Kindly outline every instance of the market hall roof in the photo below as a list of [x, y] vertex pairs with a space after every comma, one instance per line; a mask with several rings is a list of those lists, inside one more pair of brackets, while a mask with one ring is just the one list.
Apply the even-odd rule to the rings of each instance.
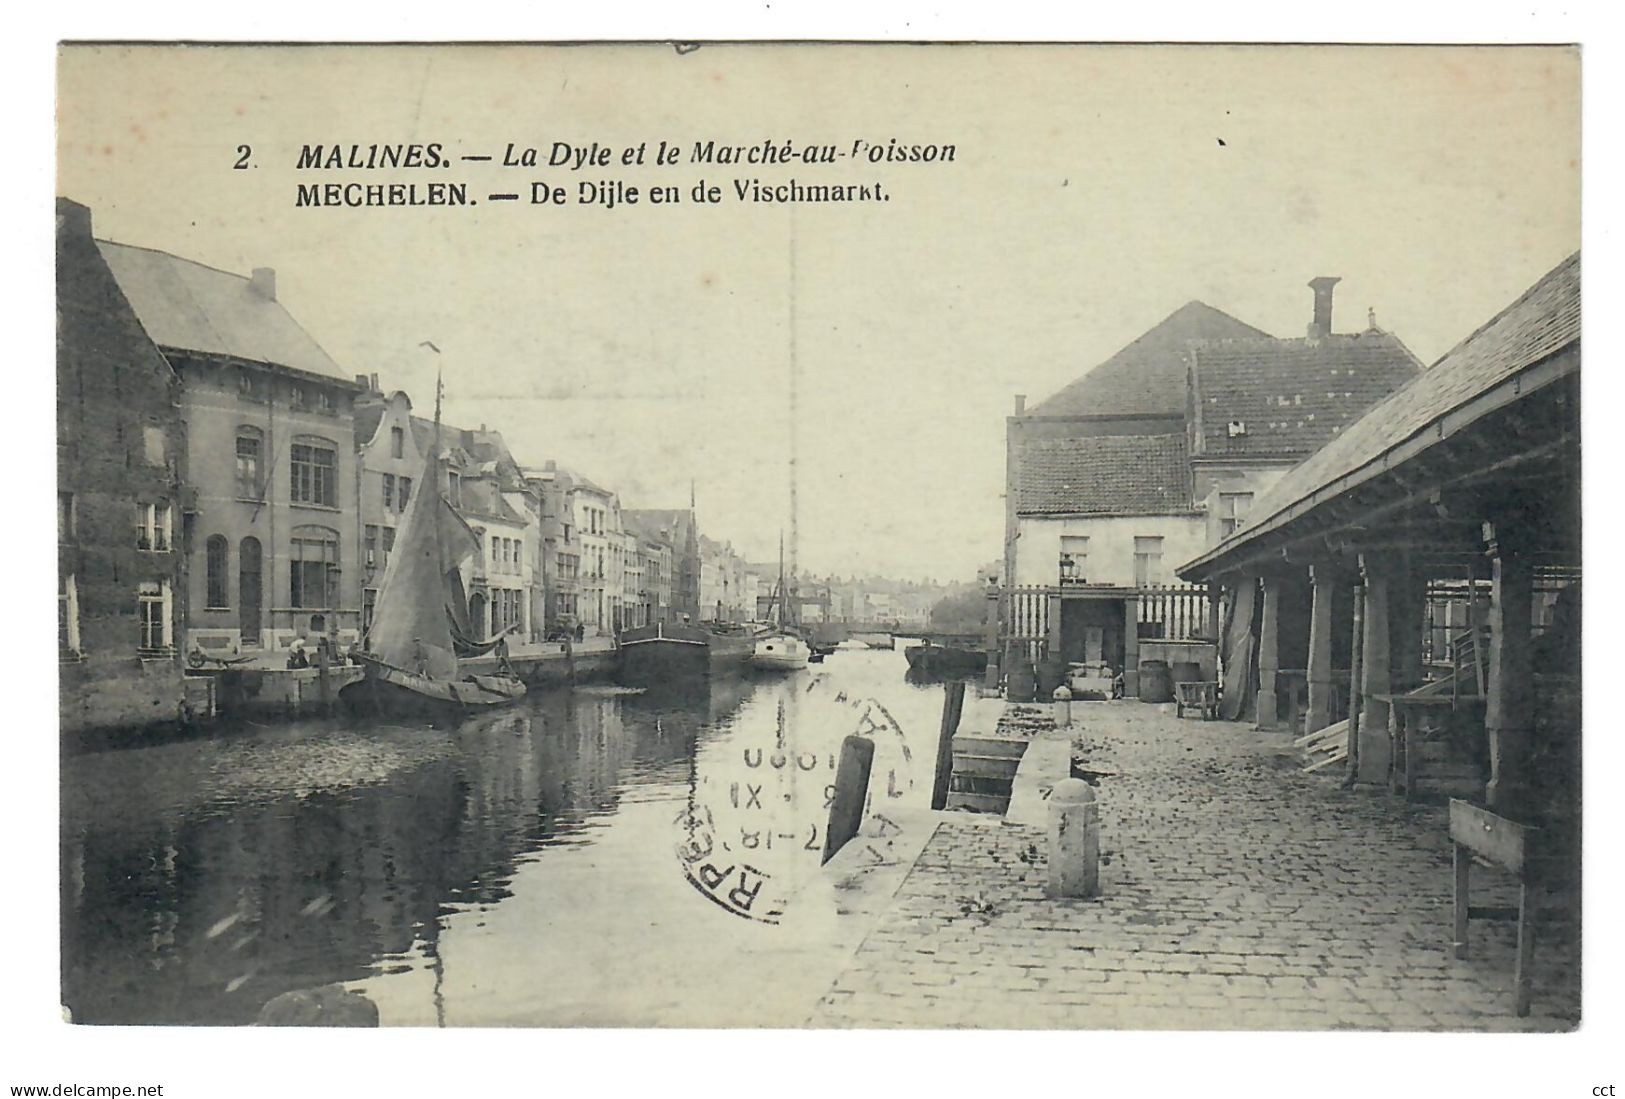
[[[1521, 296], [1444, 355], [1440, 360], [1384, 399], [1325, 446], [1283, 476], [1254, 506], [1249, 523], [1208, 553], [1178, 569], [1180, 576], [1208, 575], [1208, 567], [1329, 500], [1471, 424], [1466, 418], [1447, 426], [1446, 419], [1565, 350], [1578, 347], [1581, 328], [1581, 259], [1577, 251], [1547, 274]], [[1580, 369], [1577, 355], [1554, 373], [1559, 377]], [[1534, 392], [1520, 383], [1518, 393]]]
[[269, 269], [259, 269], [248, 278], [156, 250], [99, 240], [96, 244], [151, 340], [160, 347], [272, 364], [354, 385], [353, 379], [307, 334], [275, 297], [275, 276]]
[[1295, 339], [1257, 338], [1196, 341], [1187, 346], [1192, 366], [1192, 412], [1197, 428], [1197, 457], [1304, 457], [1328, 443], [1376, 403], [1421, 373], [1423, 365], [1396, 336], [1373, 328], [1364, 332]]
[[1136, 434], [1043, 439], [1020, 444], [1016, 511], [1022, 515], [1138, 515], [1180, 513], [1192, 511], [1192, 477], [1186, 440], [1183, 434], [1140, 435]]
[[1108, 416], [1153, 414], [1184, 415], [1186, 408], [1187, 345], [1191, 340], [1268, 337], [1268, 334], [1202, 302], [1193, 300], [1181, 307], [1106, 360], [1025, 413], [1032, 416]]

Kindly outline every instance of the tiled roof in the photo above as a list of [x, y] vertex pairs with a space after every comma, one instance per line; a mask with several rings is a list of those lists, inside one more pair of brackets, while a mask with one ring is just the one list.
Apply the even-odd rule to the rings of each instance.
[[1250, 524], [1221, 546], [1221, 551], [1245, 542], [1273, 518], [1330, 483], [1367, 465], [1425, 430], [1446, 415], [1528, 367], [1579, 341], [1581, 329], [1581, 263], [1578, 251], [1434, 364], [1374, 407], [1325, 446], [1286, 474], [1253, 506]]
[[[1196, 388], [1196, 415], [1200, 423], [1200, 455], [1208, 457], [1242, 455], [1302, 458], [1326, 444], [1374, 404], [1416, 376], [1423, 366], [1398, 338], [1386, 332], [1370, 331], [1351, 335], [1335, 334], [1315, 340], [1260, 338], [1199, 341], [1190, 345]], [[1231, 437], [1228, 426], [1233, 420], [1245, 424], [1245, 433]]]
[[489, 497], [471, 491], [464, 492], [464, 506], [457, 509], [466, 519], [497, 520], [517, 525], [525, 525], [526, 519], [502, 497], [501, 493], [492, 493]]
[[1263, 337], [1267, 334], [1201, 302], [1191, 300], [1111, 357], [1027, 412], [1031, 415], [1128, 415], [1153, 413], [1184, 414], [1187, 364], [1184, 351], [1189, 340]]
[[685, 524], [691, 522], [691, 513], [685, 509], [623, 509], [621, 515], [623, 528], [634, 529], [644, 539], [658, 541], [664, 539], [670, 541], [675, 545], [686, 536]]
[[1181, 434], [1117, 435], [1031, 441], [1020, 448], [1017, 511], [1022, 514], [1158, 514], [1192, 509], [1192, 480], [1185, 436]]
[[250, 279], [159, 251], [99, 240], [96, 244], [151, 340], [160, 347], [230, 356], [242, 360], [274, 364], [345, 382], [353, 380], [299, 325], [281, 304], [251, 288]]
[[383, 402], [374, 402], [364, 403], [358, 402], [354, 409], [354, 441], [359, 448], [370, 444], [376, 434], [380, 423], [386, 410]]

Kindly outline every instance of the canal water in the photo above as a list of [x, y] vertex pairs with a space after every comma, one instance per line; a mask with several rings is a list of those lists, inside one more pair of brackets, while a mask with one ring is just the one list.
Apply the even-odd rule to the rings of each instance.
[[902, 651], [844, 649], [792, 676], [730, 677], [633, 693], [593, 686], [535, 692], [523, 705], [444, 729], [328, 720], [233, 728], [205, 739], [71, 756], [62, 760], [62, 999], [79, 1023], [246, 1024], [278, 993], [340, 982], [374, 1000], [385, 1025], [795, 1025], [805, 1016], [844, 948], [832, 918], [837, 903], [818, 871], [841, 739], [856, 732], [876, 744], [868, 812], [884, 833], [888, 812], [927, 807], [944, 690], [907, 683]]

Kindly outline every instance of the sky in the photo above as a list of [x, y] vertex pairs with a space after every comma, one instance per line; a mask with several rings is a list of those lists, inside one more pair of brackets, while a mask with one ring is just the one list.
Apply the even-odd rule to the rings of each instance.
[[[1016, 393], [1038, 402], [1193, 298], [1279, 336], [1301, 336], [1311, 314], [1310, 277], [1337, 275], [1335, 329], [1364, 329], [1367, 309], [1430, 364], [1579, 246], [1579, 55], [1556, 48], [708, 46], [688, 54], [650, 47], [65, 47], [59, 65], [57, 192], [91, 206], [99, 237], [171, 252], [234, 272], [275, 267], [279, 299], [349, 374], [370, 374], [432, 411], [435, 370], [444, 370], [448, 422], [499, 429], [523, 464], [552, 459], [618, 491], [625, 507], [681, 507], [693, 489], [703, 530], [755, 560], [772, 561], [789, 518], [791, 434], [799, 457], [796, 557], [811, 572], [964, 580], [1001, 553], [1005, 419]], [[952, 163], [726, 166], [687, 163], [693, 144], [885, 142], [953, 144]], [[295, 209], [297, 183], [466, 181], [480, 205], [459, 209]], [[730, 191], [732, 180], [881, 183], [890, 201], [847, 204], [693, 204], [689, 191], [701, 179]], [[624, 148], [664, 140], [683, 151], [679, 165], [509, 168], [459, 158], [557, 142]], [[300, 146], [438, 141], [455, 160], [444, 171], [296, 171]], [[541, 181], [575, 190], [582, 180], [679, 187], [679, 204], [541, 206], [484, 200]], [[792, 360], [799, 385], [793, 434], [788, 389]], [[243, 144], [253, 167], [235, 170]]]

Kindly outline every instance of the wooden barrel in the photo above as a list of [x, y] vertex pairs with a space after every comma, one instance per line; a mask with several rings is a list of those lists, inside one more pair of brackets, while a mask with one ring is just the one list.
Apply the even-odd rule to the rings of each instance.
[[1139, 668], [1139, 698], [1142, 702], [1155, 703], [1165, 703], [1173, 700], [1173, 689], [1170, 669], [1167, 661], [1157, 660], [1141, 661]]
[[1056, 689], [1067, 681], [1068, 664], [1061, 660], [1047, 660], [1040, 664], [1038, 669], [1036, 701], [1047, 702], [1051, 700]]

